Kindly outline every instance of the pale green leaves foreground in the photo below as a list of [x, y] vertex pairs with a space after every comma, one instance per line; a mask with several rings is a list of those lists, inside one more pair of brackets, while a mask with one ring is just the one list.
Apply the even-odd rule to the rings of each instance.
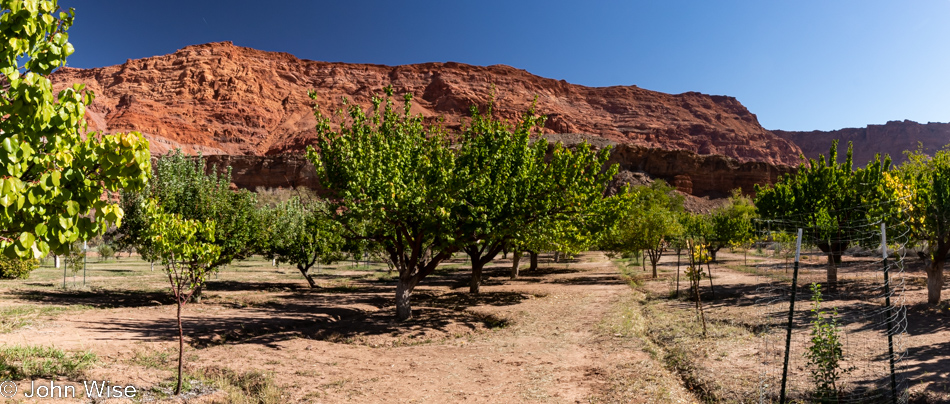
[[48, 75], [56, 68], [64, 65], [66, 56], [73, 52], [66, 31], [73, 22], [72, 11], [60, 13], [55, 1], [17, 1], [5, 0], [0, 3], [0, 83], [0, 142], [0, 250], [8, 257], [41, 257], [51, 252], [64, 253], [73, 241], [85, 239], [103, 232], [110, 223], [119, 223], [123, 213], [119, 207], [101, 198], [103, 194], [125, 188], [140, 188], [146, 183], [150, 169], [148, 143], [139, 133], [84, 136], [84, 111], [94, 96], [78, 84], [54, 95]]
[[182, 308], [206, 280], [212, 263], [218, 259], [222, 250], [221, 246], [215, 244], [215, 221], [210, 219], [204, 220], [185, 219], [178, 213], [166, 213], [154, 199], [144, 200], [141, 210], [148, 216], [147, 236], [155, 254], [161, 260], [175, 298], [177, 309], [177, 322], [179, 333], [178, 377], [175, 394], [179, 394], [182, 386], [184, 335], [181, 317]]
[[209, 219], [202, 221], [182, 218], [179, 214], [167, 213], [153, 200], [148, 200], [143, 210], [150, 216], [148, 232], [149, 238], [159, 259], [166, 268], [173, 276], [173, 289], [198, 287], [204, 280], [208, 266], [217, 259], [221, 251], [221, 247], [214, 244], [215, 221]]

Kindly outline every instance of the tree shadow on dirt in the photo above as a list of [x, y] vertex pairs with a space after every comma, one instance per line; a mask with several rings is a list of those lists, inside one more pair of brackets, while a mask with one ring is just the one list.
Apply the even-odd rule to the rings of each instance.
[[[539, 266], [536, 270], [531, 270], [521, 269], [519, 272], [519, 277], [524, 278], [538, 278], [550, 275], [579, 273], [584, 271], [581, 269], [564, 268], [552, 267], [547, 267]], [[506, 268], [510, 274], [510, 267]]]
[[130, 290], [114, 290], [96, 289], [94, 290], [66, 290], [38, 291], [16, 290], [9, 292], [17, 298], [38, 303], [70, 306], [75, 305], [82, 305], [100, 308], [141, 307], [174, 304], [174, 300], [169, 292]]
[[[906, 384], [914, 385], [929, 383], [922, 391], [945, 397], [950, 389], [950, 347], [950, 341], [944, 341], [927, 346], [908, 348], [906, 355], [906, 359], [897, 363], [897, 371], [898, 381], [906, 381]], [[882, 362], [887, 356], [881, 358]]]
[[[513, 292], [488, 292], [475, 295], [457, 292], [443, 293], [419, 289], [412, 297], [413, 319], [403, 322], [395, 319], [395, 301], [392, 288], [361, 285], [351, 290], [332, 292], [299, 288], [288, 292], [269, 295], [261, 302], [232, 301], [233, 297], [208, 294], [203, 303], [185, 306], [185, 329], [193, 346], [200, 348], [233, 343], [257, 343], [272, 347], [279, 342], [295, 338], [304, 338], [356, 344], [368, 337], [397, 340], [468, 333], [483, 329], [507, 326], [509, 320], [468, 309], [478, 306], [504, 306], [517, 304], [532, 296]], [[21, 299], [50, 304], [82, 304], [100, 308], [153, 306], [175, 304], [169, 293], [155, 292], [118, 291], [98, 292], [21, 292], [17, 294]], [[173, 319], [129, 319], [120, 317], [107, 319], [102, 323], [90, 322], [82, 327], [107, 335], [104, 340], [112, 338], [110, 334], [134, 335], [137, 340], [173, 340], [177, 335], [177, 326]], [[206, 309], [225, 306], [225, 312]]]

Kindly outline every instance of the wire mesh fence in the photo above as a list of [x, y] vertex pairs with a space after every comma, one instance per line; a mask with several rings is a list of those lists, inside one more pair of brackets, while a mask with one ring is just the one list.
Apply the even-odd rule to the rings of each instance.
[[[762, 277], [756, 304], [766, 318], [759, 351], [761, 370], [758, 401], [762, 403], [789, 402], [889, 403], [906, 402], [907, 380], [902, 376], [901, 363], [906, 351], [903, 343], [907, 322], [903, 299], [905, 246], [901, 226], [883, 226], [881, 221], [849, 222], [846, 227], [829, 233], [805, 226], [806, 221], [789, 218], [784, 221], [765, 221], [758, 223], [760, 237], [756, 244], [772, 251], [777, 260], [763, 261], [755, 266], [756, 273]], [[801, 229], [801, 248], [796, 260], [795, 248], [788, 246], [798, 238], [788, 232], [775, 229]], [[821, 299], [815, 295], [816, 285]], [[847, 237], [832, 238], [829, 234]]]

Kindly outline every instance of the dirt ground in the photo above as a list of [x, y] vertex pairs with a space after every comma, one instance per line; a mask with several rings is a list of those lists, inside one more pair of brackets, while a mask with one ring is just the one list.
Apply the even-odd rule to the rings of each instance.
[[[311, 291], [294, 268], [274, 268], [261, 260], [246, 262], [225, 270], [209, 283], [201, 303], [185, 307], [186, 369], [192, 375], [263, 375], [269, 388], [229, 392], [198, 376], [192, 376], [184, 399], [167, 399], [177, 357], [175, 310], [159, 270], [125, 259], [90, 272], [85, 288], [69, 279], [62, 289], [62, 272], [44, 267], [27, 280], [0, 284], [0, 309], [23, 308], [40, 310], [2, 335], [6, 344], [53, 346], [65, 350], [87, 350], [97, 354], [98, 360], [81, 379], [56, 381], [65, 384], [104, 379], [116, 385], [132, 384], [142, 393], [133, 402], [234, 402], [236, 395], [259, 396], [247, 402], [360, 403], [536, 402], [555, 403], [621, 402], [688, 403], [704, 401], [755, 402], [762, 377], [776, 368], [762, 358], [776, 348], [768, 343], [781, 323], [762, 302], [772, 292], [762, 285], [782, 277], [781, 260], [723, 252], [712, 269], [716, 298], [702, 285], [709, 335], [703, 339], [692, 301], [669, 297], [675, 289], [676, 258], [668, 256], [660, 264], [660, 277], [654, 280], [638, 266], [591, 251], [567, 262], [554, 263], [550, 256], [542, 256], [540, 269], [509, 281], [507, 272], [511, 260], [500, 259], [486, 268], [488, 276], [479, 295], [468, 295], [466, 263], [460, 255], [418, 286], [413, 296], [414, 319], [407, 322], [394, 322], [394, 283], [383, 267], [345, 264], [323, 269], [315, 278], [322, 287]], [[922, 270], [909, 264], [903, 275], [907, 313], [906, 333], [900, 344], [908, 350], [900, 365], [916, 402], [946, 402], [950, 367], [950, 310], [923, 305], [926, 295]], [[30, 401], [19, 392], [15, 402], [90, 402], [86, 399]]]
[[[663, 390], [632, 401], [651, 402], [693, 402], [691, 395], [644, 352], [629, 347], [636, 342], [612, 331], [603, 323], [633, 291], [620, 277], [615, 267], [601, 253], [587, 253], [570, 263], [556, 264], [545, 258], [539, 271], [525, 273], [518, 281], [507, 280], [508, 260], [500, 260], [488, 269], [489, 278], [478, 296], [468, 295], [465, 271], [442, 271], [424, 281], [413, 294], [414, 319], [405, 323], [394, 322], [393, 288], [387, 279], [375, 279], [359, 267], [341, 269], [316, 276], [324, 288], [310, 291], [292, 269], [254, 268], [261, 280], [241, 279], [237, 271], [225, 271], [209, 283], [202, 303], [187, 306], [185, 324], [189, 337], [185, 357], [189, 369], [227, 369], [238, 372], [260, 371], [272, 377], [286, 402], [330, 403], [335, 402], [596, 402], [612, 378], [620, 381], [633, 371], [667, 381], [648, 387]], [[135, 290], [55, 290], [41, 282], [32, 289], [12, 288], [5, 291], [5, 304], [83, 305], [86, 309], [59, 314], [4, 335], [7, 344], [52, 345], [65, 350], [91, 350], [101, 359], [86, 378], [134, 385], [146, 391], [171, 378], [177, 350], [174, 306], [160, 289], [160, 278], [156, 275], [134, 281]], [[225, 402], [227, 398], [215, 393], [194, 397], [191, 402]], [[108, 277], [97, 277], [89, 282], [109, 286]], [[132, 288], [127, 279], [121, 278], [114, 283]]]

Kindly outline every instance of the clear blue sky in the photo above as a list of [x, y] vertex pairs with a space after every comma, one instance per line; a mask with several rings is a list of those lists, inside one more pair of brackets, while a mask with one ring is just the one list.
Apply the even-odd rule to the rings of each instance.
[[228, 1], [60, 0], [60, 6], [76, 8], [77, 20], [69, 36], [77, 51], [67, 62], [72, 67], [93, 67], [118, 64], [126, 60], [170, 53], [187, 45], [229, 40], [237, 45], [272, 51], [282, 51], [313, 60], [394, 65], [438, 61], [453, 61], [478, 65], [505, 64], [542, 76], [589, 86], [633, 85], [670, 94], [691, 91], [734, 96], [751, 110], [766, 129], [828, 130], [904, 119], [939, 122], [950, 122], [950, 0], [895, 0], [605, 1], [552, 0], [533, 2], [476, 0], [406, 1]]

